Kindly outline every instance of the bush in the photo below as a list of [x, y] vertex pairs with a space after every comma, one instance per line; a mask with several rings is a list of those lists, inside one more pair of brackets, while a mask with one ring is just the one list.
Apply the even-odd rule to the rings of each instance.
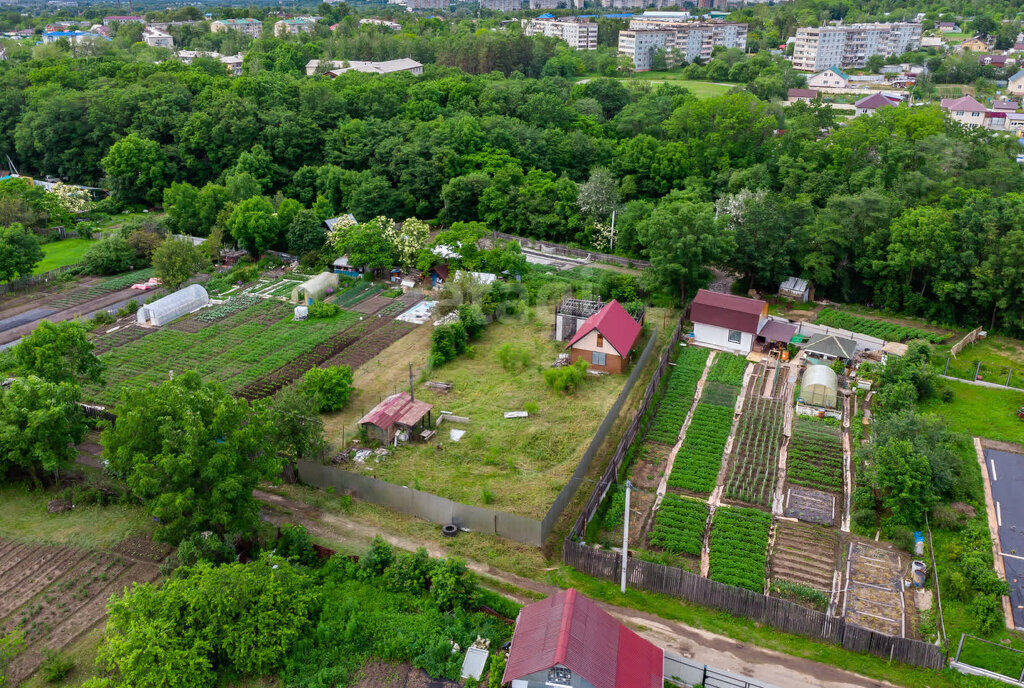
[[971, 612], [979, 632], [983, 635], [990, 635], [1004, 626], [1004, 616], [1000, 597], [989, 595], [981, 595], [976, 597], [971, 607]]
[[474, 575], [468, 569], [464, 561], [453, 556], [432, 561], [430, 596], [441, 611], [452, 611], [458, 609], [469, 609], [472, 605], [476, 585]]
[[913, 533], [908, 527], [897, 525], [892, 527], [889, 534], [889, 538], [896, 547], [907, 552], [913, 553], [915, 542]]
[[557, 368], [546, 369], [543, 373], [546, 385], [558, 392], [575, 393], [585, 378], [588, 365], [586, 361], [581, 359], [570, 365]]
[[200, 562], [207, 562], [213, 564], [223, 564], [236, 560], [236, 555], [233, 545], [229, 544], [224, 537], [210, 533], [194, 533], [180, 543], [176, 556], [179, 563], [184, 566], [193, 566]]
[[130, 300], [123, 306], [117, 310], [116, 315], [118, 317], [125, 317], [136, 313], [140, 307], [137, 301], [133, 300]]
[[309, 317], [313, 319], [328, 318], [338, 315], [342, 309], [335, 304], [323, 301], [314, 301], [309, 307]]
[[955, 530], [961, 528], [961, 515], [952, 507], [945, 505], [938, 505], [933, 508], [931, 515], [931, 523], [936, 527], [945, 530]]
[[59, 653], [50, 649], [44, 649], [43, 652], [45, 658], [40, 667], [41, 674], [46, 681], [50, 683], [56, 683], [62, 681], [71, 671], [74, 667], [75, 663], [73, 659], [64, 657]]
[[483, 331], [487, 323], [483, 312], [480, 306], [476, 304], [464, 304], [458, 308], [459, 317], [459, 321], [463, 326], [466, 332], [468, 340], [475, 340]]
[[458, 355], [463, 353], [467, 350], [468, 336], [466, 330], [460, 320], [451, 324], [435, 327], [431, 336], [431, 344], [430, 363], [434, 366], [439, 366], [452, 360]]
[[527, 368], [531, 364], [532, 358], [529, 351], [524, 348], [515, 346], [506, 342], [496, 348], [495, 354], [503, 368], [507, 371], [512, 373], [516, 372], [517, 367]]
[[860, 528], [866, 530], [875, 528], [877, 525], [877, 517], [874, 509], [868, 508], [862, 508], [854, 511], [852, 517], [854, 524]]
[[395, 555], [394, 559], [384, 572], [382, 577], [385, 587], [396, 592], [404, 592], [418, 595], [426, 591], [428, 587], [430, 572], [430, 558], [426, 549], [420, 546], [414, 554], [402, 552]]
[[110, 275], [125, 272], [141, 264], [134, 250], [125, 239], [118, 237], [109, 237], [89, 246], [82, 258], [83, 269], [86, 273], [98, 275]]
[[488, 688], [502, 688], [502, 681], [507, 662], [507, 654], [502, 652], [492, 656], [488, 681]]
[[275, 544], [276, 553], [285, 558], [294, 558], [297, 563], [308, 566], [316, 565], [319, 561], [318, 557], [313, 547], [313, 542], [305, 527], [301, 525], [286, 524], [281, 527], [276, 545]]
[[306, 372], [303, 377], [302, 386], [303, 390], [315, 399], [320, 412], [330, 412], [337, 411], [344, 407], [354, 390], [353, 381], [353, 374], [350, 367], [346, 365], [322, 368], [315, 367]]

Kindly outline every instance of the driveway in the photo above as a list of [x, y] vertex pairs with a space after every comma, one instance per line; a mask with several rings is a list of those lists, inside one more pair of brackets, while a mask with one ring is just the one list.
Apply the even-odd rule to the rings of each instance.
[[1024, 629], [1024, 498], [1024, 455], [986, 448], [984, 454], [993, 500], [995, 505], [1001, 553], [1007, 580], [1011, 586], [1010, 600], [1015, 625], [1018, 630]]

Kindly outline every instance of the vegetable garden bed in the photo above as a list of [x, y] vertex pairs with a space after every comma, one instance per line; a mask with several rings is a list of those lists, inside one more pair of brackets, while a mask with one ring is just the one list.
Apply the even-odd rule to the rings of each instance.
[[784, 411], [781, 400], [767, 399], [755, 393], [746, 398], [744, 411], [740, 418], [738, 430], [734, 441], [729, 469], [725, 482], [724, 495], [730, 499], [751, 504], [766, 506], [771, 504], [778, 471], [779, 451], [783, 437]]
[[700, 556], [703, 548], [703, 541], [709, 508], [707, 503], [666, 493], [657, 511], [653, 528], [648, 539], [650, 544], [669, 552]]
[[140, 270], [108, 278], [96, 284], [83, 288], [77, 287], [50, 303], [52, 307], [59, 309], [71, 308], [102, 296], [126, 289], [134, 284], [144, 282], [154, 275], [155, 271], [151, 268]]
[[726, 442], [732, 426], [733, 408], [702, 403], [697, 405], [687, 431], [685, 439], [675, 458], [672, 471], [668, 481], [669, 486], [703, 494], [709, 493], [714, 489], [722, 461]]
[[760, 593], [764, 592], [767, 550], [772, 519], [770, 514], [758, 510], [723, 506], [715, 511], [710, 537], [709, 578], [719, 582], [744, 588]]
[[787, 481], [792, 484], [830, 492], [841, 492], [843, 488], [843, 454], [840, 428], [824, 420], [800, 415], [796, 420], [788, 452], [787, 469]]
[[738, 387], [742, 385], [743, 377], [748, 363], [746, 359], [735, 355], [723, 353], [719, 353], [708, 373], [707, 382], [718, 382]]
[[669, 375], [664, 394], [658, 406], [653, 420], [647, 434], [647, 439], [672, 445], [677, 441], [680, 430], [691, 407], [697, 384], [701, 376], [710, 351], [706, 349], [695, 347], [687, 347], [680, 350], [674, 367], [669, 368]]
[[826, 307], [819, 313], [814, 322], [815, 324], [844, 329], [889, 341], [894, 341], [898, 342], [913, 339], [924, 339], [932, 343], [938, 343], [946, 339], [948, 335], [934, 333], [915, 328], [858, 316]]

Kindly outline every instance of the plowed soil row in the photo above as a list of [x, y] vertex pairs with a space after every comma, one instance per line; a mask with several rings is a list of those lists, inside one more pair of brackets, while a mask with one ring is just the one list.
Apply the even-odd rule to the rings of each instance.
[[300, 377], [312, 368], [321, 364], [336, 356], [365, 337], [388, 324], [389, 320], [371, 318], [360, 322], [334, 335], [304, 354], [265, 376], [250, 383], [237, 392], [237, 396], [252, 400], [270, 396]]
[[389, 320], [384, 320], [384, 325], [372, 331], [357, 342], [321, 365], [323, 367], [341, 365], [348, 365], [354, 370], [372, 359], [389, 346], [415, 329], [417, 325], [401, 321]]

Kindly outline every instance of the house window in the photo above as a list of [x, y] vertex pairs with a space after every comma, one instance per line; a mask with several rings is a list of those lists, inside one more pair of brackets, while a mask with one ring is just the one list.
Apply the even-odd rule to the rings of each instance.
[[599, 347], [603, 347], [604, 345], [604, 339], [602, 334], [598, 333], [597, 336], [597, 346]]
[[598, 352], [596, 351], [592, 353], [591, 363], [594, 365], [599, 365], [601, 366], [606, 365], [606, 354], [603, 352]]
[[728, 335], [728, 342], [738, 344], [741, 342], [742, 332], [734, 330], [729, 330]]

